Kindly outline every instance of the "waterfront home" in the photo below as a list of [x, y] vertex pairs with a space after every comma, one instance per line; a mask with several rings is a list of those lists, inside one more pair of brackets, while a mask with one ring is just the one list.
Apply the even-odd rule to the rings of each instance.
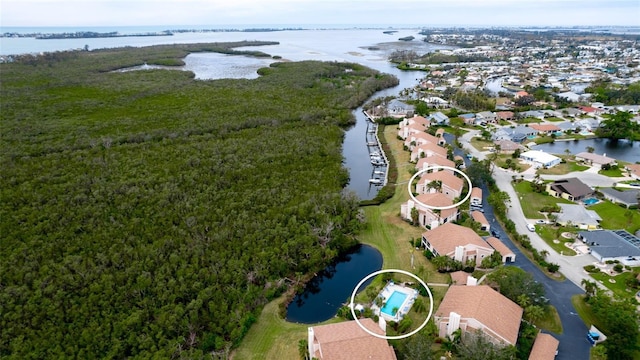
[[616, 165], [616, 159], [605, 156], [604, 154], [602, 155], [586, 152], [581, 152], [575, 155], [576, 160], [585, 162], [586, 163], [597, 168], [601, 168], [604, 165]]
[[464, 185], [464, 180], [456, 176], [449, 171], [434, 171], [422, 175], [416, 186], [416, 193], [421, 194], [438, 192], [443, 194], [453, 200], [461, 195]]
[[435, 256], [446, 256], [458, 261], [465, 263], [469, 260], [473, 261], [478, 267], [484, 258], [490, 256], [495, 250], [477, 234], [472, 229], [448, 222], [428, 231], [423, 233], [421, 244]]
[[434, 320], [440, 337], [451, 337], [456, 330], [460, 329], [465, 334], [471, 335], [480, 330], [492, 343], [503, 346], [516, 344], [523, 313], [523, 309], [512, 301], [487, 285], [468, 286], [451, 285], [434, 315]]
[[408, 117], [413, 116], [415, 109], [414, 105], [410, 105], [397, 99], [392, 99], [387, 106], [387, 111], [390, 117]]
[[[413, 162], [417, 162], [420, 158], [434, 156], [438, 156], [442, 157], [447, 158], [447, 150], [444, 148], [439, 146], [432, 142], [422, 142], [423, 138], [419, 137], [417, 142], [410, 146], [411, 151], [410, 160]], [[426, 134], [430, 136], [432, 135]]]
[[[445, 166], [455, 168], [455, 164], [453, 161], [441, 156], [435, 155], [433, 156], [429, 156], [421, 158], [418, 161], [415, 168], [419, 171], [435, 166]], [[443, 169], [437, 169], [433, 171], [445, 171], [449, 172], [453, 174], [454, 172], [453, 170]]]
[[[441, 193], [428, 193], [416, 196], [417, 202], [410, 199], [405, 203], [401, 205], [401, 217], [406, 220], [413, 221], [417, 221], [419, 226], [434, 229], [446, 223], [457, 220], [459, 215], [459, 211], [457, 207], [440, 210], [433, 209], [430, 207], [445, 207], [453, 205], [453, 201]], [[414, 213], [414, 208], [417, 219], [413, 219]]]
[[434, 108], [439, 108], [437, 109], [444, 108], [448, 108], [449, 106], [449, 102], [439, 97], [433, 96], [429, 97], [427, 97], [422, 99], [429, 107]]
[[594, 190], [592, 189], [577, 178], [570, 178], [557, 180], [552, 183], [547, 184], [546, 190], [551, 196], [563, 198], [572, 201], [577, 201], [593, 195]]
[[521, 154], [520, 157], [521, 159], [530, 164], [535, 168], [541, 168], [539, 167], [548, 168], [553, 167], [561, 162], [560, 158], [545, 152], [536, 150], [531, 150]]
[[539, 332], [535, 339], [531, 352], [528, 358], [530, 360], [554, 360], [558, 352], [559, 341], [552, 336], [552, 335]]
[[640, 164], [629, 164], [625, 166], [625, 168], [628, 172], [630, 177], [631, 177], [635, 179], [640, 180]]
[[529, 125], [530, 128], [537, 131], [539, 135], [540, 134], [544, 134], [549, 135], [562, 130], [559, 127], [554, 124], [550, 124], [546, 123], [542, 124], [538, 124], [534, 123]]
[[[365, 360], [373, 359], [392, 360], [397, 360], [393, 347], [389, 345], [386, 339], [375, 337], [365, 331], [354, 321], [349, 321], [331, 324], [314, 326], [308, 328], [308, 351], [311, 358], [322, 360], [350, 360], [354, 359]], [[386, 335], [384, 331], [370, 318], [364, 318], [359, 320], [360, 324], [365, 327], [370, 331], [379, 335]]]
[[556, 223], [563, 226], [574, 226], [580, 229], [589, 230], [594, 230], [599, 228], [600, 226], [601, 217], [593, 210], [587, 210], [584, 206], [576, 204], [557, 204], [561, 210], [559, 213], [553, 213], [556, 217]]
[[398, 136], [405, 140], [410, 135], [418, 133], [424, 133], [430, 126], [430, 121], [425, 118], [421, 116], [415, 116], [411, 118], [406, 118], [400, 121], [398, 125], [399, 129], [398, 132]]
[[599, 262], [604, 263], [617, 260], [624, 265], [633, 266], [640, 266], [640, 238], [637, 237], [624, 230], [599, 230], [595, 231], [582, 231], [578, 233], [578, 238], [589, 247], [590, 254], [596, 258]]

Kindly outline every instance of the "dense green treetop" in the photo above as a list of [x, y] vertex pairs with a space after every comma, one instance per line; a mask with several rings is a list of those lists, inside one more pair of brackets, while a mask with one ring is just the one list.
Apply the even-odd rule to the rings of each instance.
[[375, 91], [396, 84], [398, 80], [355, 64], [310, 62], [276, 63], [260, 71], [260, 79], [200, 81], [186, 71], [154, 70], [119, 72], [113, 70], [146, 63], [177, 65], [188, 51], [232, 51], [233, 44], [199, 44], [60, 53], [23, 57], [12, 63], [0, 64], [2, 109], [0, 212], [0, 357], [8, 359], [198, 357], [210, 352], [222, 356], [239, 343], [264, 304], [304, 274], [321, 269], [340, 252], [356, 243], [353, 235], [359, 227], [357, 199], [343, 191], [349, 175], [342, 165], [343, 126], [354, 121], [350, 111]]

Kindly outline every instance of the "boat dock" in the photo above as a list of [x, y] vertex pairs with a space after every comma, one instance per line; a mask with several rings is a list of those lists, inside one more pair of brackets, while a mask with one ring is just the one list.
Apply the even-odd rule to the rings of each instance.
[[[364, 115], [369, 121], [367, 124], [366, 137], [367, 145], [369, 152], [371, 162], [374, 167], [370, 181], [369, 179], [370, 184], [381, 186], [385, 186], [388, 181], [388, 169], [385, 171], [377, 170], [378, 167], [387, 166], [388, 168], [389, 161], [382, 147], [378, 134], [378, 125], [373, 117], [369, 115], [366, 111], [363, 111]], [[376, 177], [376, 176], [384, 175], [383, 179]]]

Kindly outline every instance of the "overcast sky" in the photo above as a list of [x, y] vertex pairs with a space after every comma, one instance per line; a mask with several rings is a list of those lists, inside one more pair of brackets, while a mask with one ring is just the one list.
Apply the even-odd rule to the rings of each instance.
[[0, 0], [0, 26], [51, 26], [200, 25], [210, 26], [223, 25], [314, 25], [318, 24], [337, 25], [412, 25], [427, 26], [452, 25], [519, 26], [619, 25], [640, 26], [640, 0]]

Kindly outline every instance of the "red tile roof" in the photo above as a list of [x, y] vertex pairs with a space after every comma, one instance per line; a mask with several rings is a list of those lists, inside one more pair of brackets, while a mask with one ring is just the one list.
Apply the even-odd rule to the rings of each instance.
[[[354, 321], [343, 322], [312, 327], [316, 343], [319, 344], [319, 349], [313, 356], [322, 360], [361, 360], [369, 359], [396, 360], [395, 352], [385, 339], [375, 337], [366, 332]], [[383, 332], [371, 318], [360, 319], [360, 323], [373, 332], [383, 335]]]

